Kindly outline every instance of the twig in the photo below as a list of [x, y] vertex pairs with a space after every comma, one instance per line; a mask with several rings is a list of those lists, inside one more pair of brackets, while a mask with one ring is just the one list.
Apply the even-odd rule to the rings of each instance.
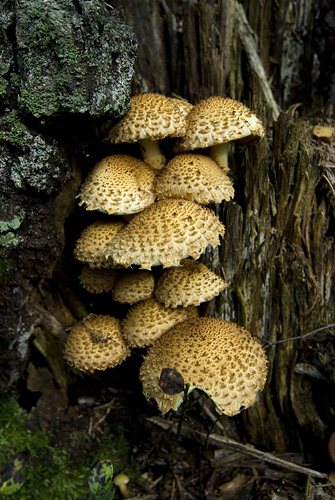
[[264, 67], [260, 58], [254, 37], [254, 34], [248, 22], [243, 6], [237, 1], [235, 2], [236, 14], [236, 18], [238, 25], [239, 34], [245, 51], [248, 57], [248, 60], [253, 70], [258, 75], [265, 98], [272, 111], [273, 119], [277, 120], [281, 110], [274, 98], [272, 91], [265, 72]]
[[[319, 328], [317, 329], [307, 333], [300, 336], [298, 336], [273, 342], [269, 342], [267, 343], [269, 344], [264, 347], [266, 349], [275, 345], [288, 342], [290, 341], [301, 340], [306, 338], [321, 331], [335, 327], [335, 324], [331, 324]], [[263, 339], [259, 339], [261, 340], [267, 342], [267, 341]]]
[[[283, 468], [299, 474], [310, 476], [321, 480], [325, 480], [329, 481], [328, 475], [324, 473], [284, 460], [271, 454], [272, 453], [263, 452], [254, 448], [250, 445], [239, 443], [227, 437], [221, 436], [213, 433], [209, 435], [208, 441], [217, 446], [221, 447], [225, 447], [240, 451], [245, 454], [252, 456], [275, 466]], [[166, 430], [176, 433], [177, 431], [176, 427], [177, 423], [175, 422], [171, 424], [171, 422], [159, 417], [152, 417], [148, 420]], [[195, 433], [205, 441], [207, 437], [205, 433], [193, 429], [191, 430], [184, 427], [182, 430], [182, 435], [191, 437]]]

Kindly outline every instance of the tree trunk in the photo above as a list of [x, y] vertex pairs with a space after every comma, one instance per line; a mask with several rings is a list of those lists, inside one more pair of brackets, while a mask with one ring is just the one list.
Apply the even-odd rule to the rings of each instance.
[[[155, 91], [170, 95], [178, 94], [193, 103], [211, 95], [226, 95], [244, 102], [259, 115], [266, 125], [267, 137], [259, 145], [244, 149], [236, 147], [229, 159], [236, 192], [234, 201], [215, 208], [226, 227], [226, 234], [221, 248], [206, 254], [206, 262], [214, 271], [223, 275], [229, 287], [208, 305], [206, 313], [239, 323], [261, 338], [265, 344], [300, 336], [334, 322], [334, 179], [332, 175], [335, 159], [333, 140], [328, 142], [313, 136], [313, 126], [319, 123], [332, 125], [334, 62], [326, 59], [333, 43], [330, 34], [330, 17], [326, 15], [326, 2], [291, 2], [287, 0], [244, 3], [245, 7], [235, 0], [207, 1], [120, 1], [114, 5], [123, 5], [127, 21], [133, 27], [140, 43], [132, 92]], [[224, 418], [227, 432], [236, 432], [267, 448], [282, 451], [300, 446], [306, 454], [316, 447], [326, 456], [326, 440], [333, 429], [332, 421], [335, 407], [334, 344], [332, 330], [328, 329], [304, 340], [297, 340], [268, 347], [269, 373], [267, 385], [257, 404], [234, 419]]]

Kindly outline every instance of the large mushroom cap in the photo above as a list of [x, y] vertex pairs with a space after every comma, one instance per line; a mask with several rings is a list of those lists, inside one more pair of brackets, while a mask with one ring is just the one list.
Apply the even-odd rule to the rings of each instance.
[[79, 281], [85, 290], [91, 293], [101, 294], [104, 293], [108, 293], [112, 291], [118, 275], [117, 271], [113, 269], [106, 269], [102, 268], [100, 269], [92, 268], [88, 266], [83, 266], [79, 275]]
[[113, 289], [112, 295], [112, 299], [120, 303], [127, 303], [132, 305], [136, 303], [152, 297], [154, 293], [155, 281], [154, 275], [149, 271], [135, 271], [131, 272], [128, 272], [120, 276]]
[[232, 181], [217, 163], [207, 156], [198, 154], [191, 154], [187, 153], [178, 155], [171, 159], [168, 163], [156, 177], [156, 195], [158, 199], [175, 198], [181, 198], [197, 202], [201, 204], [220, 203], [224, 200], [228, 201], [234, 197], [234, 189]]
[[179, 267], [175, 267], [163, 270], [161, 275], [158, 279], [155, 290], [155, 296], [158, 301], [163, 303], [167, 307], [176, 307], [181, 306], [185, 307], [192, 304], [197, 305], [210, 300], [221, 292], [227, 285], [225, 281], [219, 276], [212, 272], [203, 264], [190, 259], [184, 259]]
[[77, 260], [90, 266], [98, 268], [103, 267], [114, 267], [115, 263], [110, 259], [107, 260], [103, 252], [108, 245], [110, 245], [117, 234], [125, 225], [125, 221], [96, 221], [88, 226], [84, 229], [76, 243], [74, 254]]
[[224, 227], [213, 211], [194, 202], [178, 199], [169, 199], [157, 202], [138, 214], [118, 233], [105, 253], [107, 257], [111, 256], [114, 261], [126, 267], [136, 264], [140, 265], [142, 269], [151, 269], [152, 266], [161, 265], [168, 267], [179, 265], [181, 259], [188, 257], [198, 258], [205, 250], [208, 245], [215, 247], [220, 244], [219, 236], [224, 234]]
[[205, 148], [209, 147], [209, 153], [212, 159], [216, 161], [225, 171], [229, 171], [228, 162], [228, 143], [232, 141], [236, 141], [242, 145], [250, 144], [259, 141], [265, 134], [264, 128], [258, 117], [248, 108], [238, 101], [228, 98], [220, 96], [213, 96], [199, 102], [190, 112], [187, 117], [187, 126], [185, 135], [181, 139], [177, 141], [174, 150], [177, 153], [193, 150], [199, 148]]
[[164, 413], [171, 409], [177, 409], [183, 398], [183, 392], [171, 397], [159, 388], [159, 382], [162, 370], [168, 368], [175, 370], [181, 374], [190, 391], [195, 388], [201, 389], [211, 397], [220, 412], [230, 416], [237, 414], [254, 403], [258, 392], [264, 388], [267, 371], [267, 360], [265, 352], [254, 337], [246, 330], [230, 322], [214, 318], [205, 317], [186, 321], [170, 330], [157, 340], [149, 350], [140, 370], [140, 378], [142, 382], [144, 395], [147, 399], [154, 398], [160, 410]]
[[135, 142], [145, 139], [158, 140], [170, 136], [179, 137], [184, 134], [186, 125], [185, 118], [185, 114], [181, 108], [182, 104], [176, 103], [176, 100], [157, 93], [141, 93], [130, 98], [130, 110], [110, 131], [107, 140], [112, 143]]
[[182, 308], [174, 309], [165, 307], [154, 299], [150, 298], [135, 305], [129, 310], [126, 316], [122, 321], [122, 332], [128, 344], [132, 347], [145, 347], [151, 345], [167, 331], [174, 326], [188, 319], [193, 318], [198, 316], [198, 309], [194, 306], [190, 306], [186, 308]]
[[175, 152], [183, 152], [201, 148], [205, 148], [226, 142], [243, 140], [243, 143], [250, 143], [259, 141], [265, 134], [264, 128], [258, 117], [248, 108], [238, 101], [230, 98], [219, 96], [212, 96], [195, 104], [187, 117], [187, 121], [186, 132], [176, 145]]
[[126, 155], [117, 154], [106, 157], [96, 164], [84, 183], [79, 196], [81, 200], [79, 205], [85, 204], [87, 210], [97, 210], [104, 213], [120, 215], [137, 213], [154, 202], [155, 198], [154, 185], [155, 174], [151, 168], [142, 160]]
[[75, 325], [71, 330], [68, 336], [64, 350], [64, 356], [68, 363], [80, 370], [92, 372], [95, 370], [104, 370], [119, 364], [131, 353], [121, 333], [120, 321], [113, 317], [106, 315], [90, 315]]

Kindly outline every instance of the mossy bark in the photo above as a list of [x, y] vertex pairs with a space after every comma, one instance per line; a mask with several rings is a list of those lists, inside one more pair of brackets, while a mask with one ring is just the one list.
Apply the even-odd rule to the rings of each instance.
[[[246, 149], [232, 148], [229, 161], [236, 192], [235, 201], [215, 207], [226, 227], [226, 234], [221, 248], [206, 254], [206, 263], [228, 281], [228, 288], [207, 306], [206, 313], [239, 323], [268, 343], [303, 335], [322, 326], [334, 323], [334, 183], [331, 174], [335, 159], [333, 145], [313, 137], [313, 127], [317, 122], [332, 124], [331, 104], [334, 100], [334, 90], [328, 77], [335, 74], [334, 64], [326, 59], [325, 51], [333, 44], [327, 33], [332, 23], [323, 6], [300, 2], [295, 6], [288, 0], [238, 3], [233, 0], [222, 1], [142, 2], [116, 0], [114, 5], [123, 5], [128, 23], [132, 26], [140, 41], [133, 91], [153, 91], [180, 95], [194, 103], [210, 95], [226, 95], [244, 101], [262, 118], [267, 129], [267, 138], [257, 145]], [[259, 445], [280, 451], [302, 447], [307, 454], [318, 439], [320, 451], [326, 456], [326, 440], [332, 428], [332, 413], [334, 409], [334, 378], [330, 373], [325, 360], [325, 342], [332, 358], [334, 350], [332, 329], [305, 340], [298, 340], [268, 347], [269, 373], [267, 385], [257, 404], [234, 419], [239, 434]], [[226, 419], [226, 429], [232, 428]]]

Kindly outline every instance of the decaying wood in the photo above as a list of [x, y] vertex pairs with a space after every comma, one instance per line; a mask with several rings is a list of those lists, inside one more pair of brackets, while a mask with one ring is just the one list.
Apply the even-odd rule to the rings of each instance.
[[[243, 454], [256, 458], [261, 461], [266, 462], [276, 467], [300, 474], [316, 478], [321, 480], [328, 481], [328, 475], [312, 469], [282, 459], [270, 453], [263, 452], [247, 444], [240, 443], [224, 436], [213, 433], [207, 435], [196, 430], [191, 430], [184, 426], [181, 431], [182, 436], [191, 437], [195, 434], [204, 442], [209, 442], [215, 446], [222, 447], [229, 449], [233, 452], [239, 451]], [[159, 417], [151, 417], [149, 420], [167, 431], [177, 435], [178, 422], [171, 422]]]

